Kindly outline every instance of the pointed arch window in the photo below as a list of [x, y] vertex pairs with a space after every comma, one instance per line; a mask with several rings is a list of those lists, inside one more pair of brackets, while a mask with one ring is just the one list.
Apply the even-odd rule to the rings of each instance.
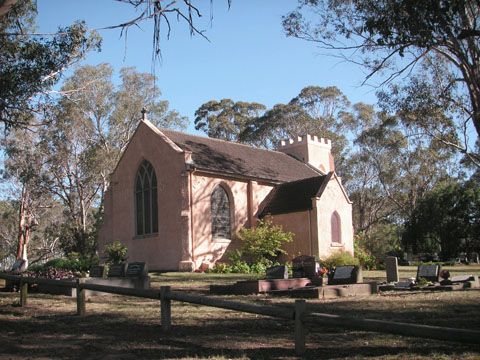
[[211, 197], [211, 220], [212, 238], [214, 239], [219, 238], [230, 239], [231, 235], [231, 216], [230, 201], [228, 195], [226, 191], [223, 187], [219, 185], [213, 190]]
[[144, 235], [156, 233], [158, 232], [158, 214], [157, 191], [157, 180], [155, 172], [152, 165], [148, 161], [144, 160], [139, 167], [136, 175], [135, 184], [135, 208], [136, 230], [136, 235]]
[[332, 243], [336, 244], [340, 244], [342, 243], [341, 234], [341, 220], [339, 215], [337, 211], [334, 211], [331, 217], [331, 239]]

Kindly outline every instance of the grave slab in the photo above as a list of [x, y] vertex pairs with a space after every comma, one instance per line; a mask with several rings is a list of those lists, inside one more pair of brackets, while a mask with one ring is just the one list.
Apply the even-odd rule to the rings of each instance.
[[98, 266], [93, 266], [90, 268], [89, 275], [92, 279], [94, 277], [97, 278], [102, 278], [106, 276], [106, 267], [101, 265], [96, 265]]
[[441, 266], [437, 264], [423, 264], [418, 266], [417, 271], [417, 275], [416, 279], [418, 282], [420, 278], [424, 278], [428, 281], [434, 282], [438, 282], [439, 280], [439, 275], [441, 270]]
[[393, 256], [387, 256], [385, 259], [386, 272], [387, 280], [388, 283], [395, 283], [399, 281], [398, 262], [398, 258]]
[[108, 275], [107, 275], [109, 278], [114, 277], [124, 277], [125, 275], [127, 264], [125, 263], [121, 263], [123, 264], [116, 264], [110, 265], [108, 271]]
[[148, 276], [148, 271], [147, 266], [145, 262], [130, 262], [132, 263], [128, 263], [125, 273], [125, 277], [132, 278], [139, 278], [143, 277]]
[[354, 284], [363, 282], [363, 277], [361, 269], [359, 266], [351, 265], [345, 266], [337, 266], [334, 270], [329, 272], [328, 280], [328, 284], [331, 285]]
[[287, 266], [282, 265], [284, 266], [275, 266], [271, 267], [266, 270], [266, 278], [269, 279], [288, 279], [288, 270]]
[[297, 278], [293, 279], [277, 279], [255, 280], [239, 281], [231, 285], [210, 285], [210, 292], [217, 294], [229, 294], [242, 295], [262, 293], [277, 290], [284, 290], [304, 287], [312, 282], [307, 278]]
[[312, 278], [317, 276], [317, 272], [319, 268], [319, 264], [316, 260], [314, 256], [302, 255], [297, 257], [292, 260], [292, 273], [294, 278], [301, 278], [305, 277], [308, 278]]

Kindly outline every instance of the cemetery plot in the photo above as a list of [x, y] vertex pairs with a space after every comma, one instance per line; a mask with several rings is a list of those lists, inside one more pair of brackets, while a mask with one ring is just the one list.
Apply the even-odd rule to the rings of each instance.
[[123, 263], [124, 264], [113, 264], [109, 266], [108, 275], [109, 279], [111, 277], [123, 277], [125, 276], [127, 264]]
[[332, 270], [329, 274], [329, 285], [353, 284], [355, 284], [363, 282], [363, 278], [360, 266], [349, 265], [351, 266], [339, 266]]
[[418, 266], [417, 275], [416, 280], [419, 281], [421, 277], [422, 278], [428, 281], [434, 282], [438, 282], [441, 269], [441, 266], [437, 264], [423, 264]]

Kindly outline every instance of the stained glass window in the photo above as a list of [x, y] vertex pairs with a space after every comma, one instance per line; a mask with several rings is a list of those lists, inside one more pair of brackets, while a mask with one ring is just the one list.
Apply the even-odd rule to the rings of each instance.
[[230, 202], [227, 194], [225, 190], [222, 186], [217, 186], [214, 190], [211, 196], [211, 208], [212, 230], [212, 238], [224, 238], [229, 239], [231, 235], [231, 221]]
[[148, 161], [144, 160], [140, 166], [137, 172], [135, 184], [135, 203], [136, 235], [142, 235], [156, 233], [158, 232], [158, 214], [157, 191], [157, 181], [155, 172], [152, 165]]
[[331, 217], [331, 229], [332, 243], [335, 243], [340, 244], [341, 242], [341, 220], [339, 214], [335, 211], [333, 213]]

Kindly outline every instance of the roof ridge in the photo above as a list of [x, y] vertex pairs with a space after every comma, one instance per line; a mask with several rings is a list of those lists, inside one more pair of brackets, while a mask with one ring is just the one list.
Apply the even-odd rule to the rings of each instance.
[[319, 178], [323, 178], [327, 176], [328, 175], [318, 174], [320, 175], [310, 177], [291, 181], [283, 182], [280, 186], [288, 185], [289, 184], [293, 184], [310, 180]]
[[254, 150], [258, 150], [262, 151], [271, 152], [277, 153], [289, 156], [291, 156], [283, 152], [277, 150], [267, 149], [252, 146], [247, 144], [221, 139], [193, 134], [188, 133], [176, 130], [165, 128], [159, 128], [160, 131], [174, 132], [180, 134], [202, 139], [215, 141], [222, 142], [230, 144], [235, 145], [246, 147]]

